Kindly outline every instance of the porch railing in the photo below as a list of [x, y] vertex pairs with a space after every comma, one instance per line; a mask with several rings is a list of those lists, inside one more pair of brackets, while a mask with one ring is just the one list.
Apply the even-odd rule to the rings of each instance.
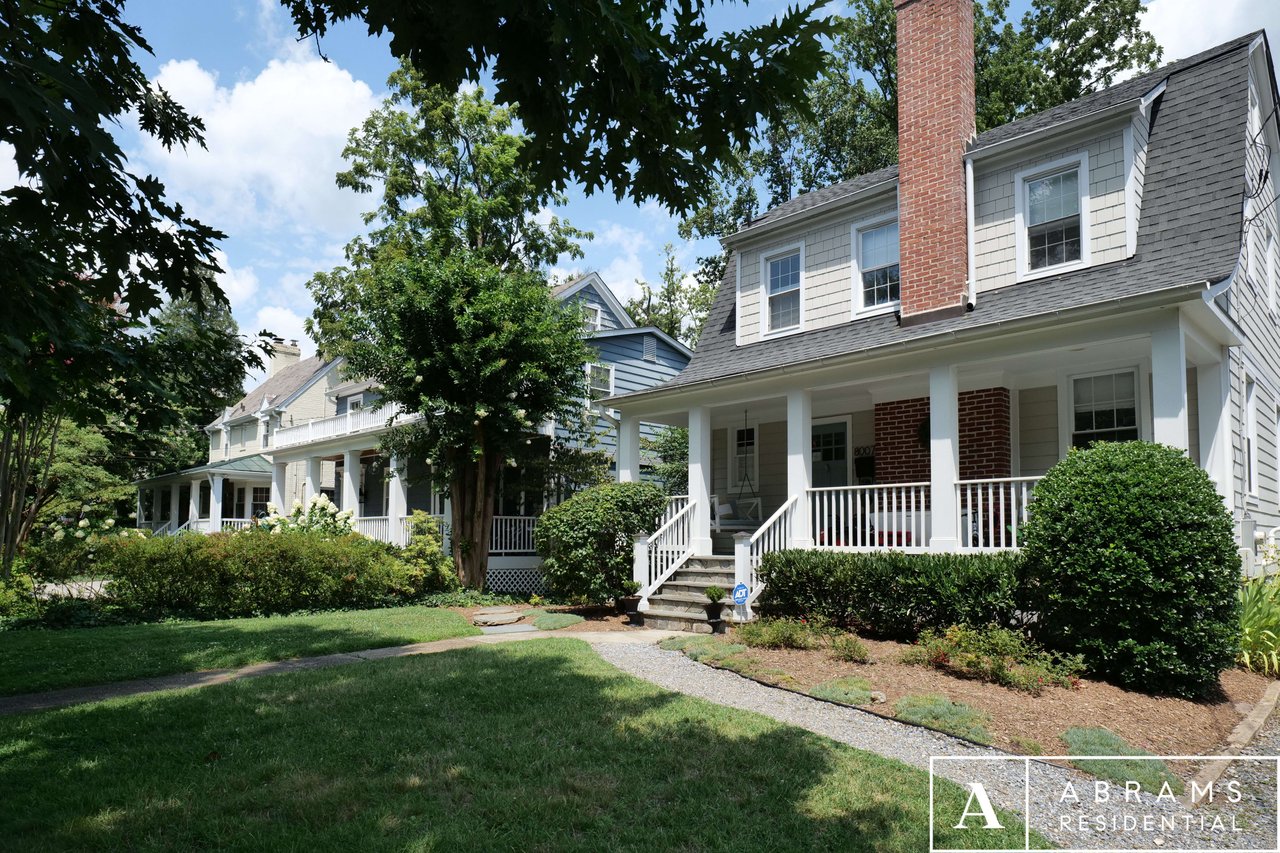
[[404, 415], [398, 405], [390, 404], [381, 408], [350, 410], [344, 414], [311, 421], [307, 423], [278, 429], [272, 437], [272, 447], [276, 449], [319, 441], [326, 439], [383, 428], [393, 421], [408, 422], [421, 417], [416, 414]]
[[233, 532], [243, 530], [251, 527], [254, 521], [253, 519], [222, 519], [221, 524], [221, 530], [225, 532]]
[[735, 536], [734, 553], [734, 566], [735, 584], [745, 584], [749, 591], [743, 616], [751, 619], [751, 606], [763, 591], [763, 584], [759, 583], [758, 570], [765, 554], [782, 550], [790, 546], [793, 535], [795, 510], [801, 499], [801, 495], [793, 495], [781, 506], [749, 537], [745, 532]]
[[809, 489], [812, 536], [815, 548], [847, 549], [920, 548], [928, 545], [930, 483], [902, 483], [897, 484], [820, 488]]
[[1041, 477], [1019, 477], [964, 481], [956, 483], [961, 547], [971, 549], [996, 550], [1020, 548], [1022, 543], [1022, 529], [1025, 525], [1034, 487]]
[[528, 516], [494, 516], [490, 542], [490, 554], [494, 556], [507, 556], [535, 554], [533, 531], [537, 518]]
[[670, 499], [664, 516], [667, 520], [651, 535], [637, 537], [634, 543], [633, 562], [633, 579], [640, 584], [641, 607], [647, 609], [648, 598], [692, 556], [692, 525], [694, 505], [686, 496]]
[[354, 519], [355, 528], [361, 535], [384, 542], [393, 542], [391, 535], [392, 531], [392, 519], [383, 515], [382, 517], [362, 517]]

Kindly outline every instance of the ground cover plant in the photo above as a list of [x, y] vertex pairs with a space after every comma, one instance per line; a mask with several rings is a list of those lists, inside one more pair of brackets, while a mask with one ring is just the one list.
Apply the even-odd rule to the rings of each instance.
[[1195, 699], [1216, 688], [1221, 672], [1234, 664], [1240, 651], [1239, 559], [1233, 538], [1232, 520], [1208, 475], [1180, 450], [1146, 442], [1102, 443], [1070, 453], [1037, 484], [1024, 534], [1022, 591], [1025, 609], [1040, 616], [1031, 626], [1037, 640], [1053, 650], [1083, 655], [1089, 671], [1120, 685]]
[[[1162, 785], [1167, 783], [1174, 795], [1183, 794], [1184, 786], [1182, 780], [1172, 773], [1162, 760], [1154, 759], [1125, 761], [1076, 759], [1071, 762], [1079, 769], [1102, 779], [1124, 784], [1130, 780], [1141, 783], [1143, 791], [1159, 793]], [[1150, 754], [1133, 746], [1109, 730], [1097, 727], [1072, 727], [1062, 735], [1062, 740], [1066, 745], [1068, 755], [1098, 756], [1140, 756]]]
[[1015, 610], [1018, 557], [1010, 553], [974, 554], [906, 554], [894, 551], [871, 553], [848, 553], [808, 550], [789, 550], [766, 554], [761, 565], [761, 582], [766, 585], [759, 606], [763, 615], [800, 618], [856, 629], [861, 635], [913, 641], [926, 628], [943, 629], [954, 624], [980, 625], [1009, 623]]
[[734, 638], [749, 647], [776, 649], [788, 648], [795, 649], [809, 649], [818, 648], [823, 642], [826, 632], [802, 620], [789, 618], [764, 618], [735, 625]]
[[939, 694], [925, 694], [902, 697], [894, 706], [896, 719], [926, 726], [983, 744], [992, 744], [992, 739], [988, 727], [989, 719], [987, 715], [963, 703], [954, 702]]
[[992, 625], [980, 629], [954, 625], [944, 631], [926, 630], [917, 642], [903, 657], [904, 662], [937, 668], [960, 676], [987, 681], [1038, 696], [1047, 686], [1072, 687], [1078, 684], [1084, 662], [1077, 656], [1064, 656], [1044, 651], [1018, 632]]
[[[481, 849], [580, 850], [728, 849], [918, 851], [928, 847], [928, 774], [757, 715], [674, 694], [616, 671], [580, 641], [550, 639], [247, 680], [201, 690], [172, 692], [1, 719], [0, 834], [9, 849], [161, 849], [458, 850]], [[944, 813], [959, 813], [965, 805], [962, 789], [945, 782], [934, 789]], [[1021, 849], [1023, 830], [1012, 815], [1003, 816], [1004, 833], [971, 829]], [[940, 841], [961, 847], [975, 840], [941, 827]], [[734, 820], [725, 820], [723, 803], [736, 803]]]
[[442, 609], [412, 606], [408, 607], [196, 622], [182, 621], [63, 630], [7, 630], [0, 633], [0, 695], [10, 695], [192, 671], [238, 667], [254, 663], [421, 642], [481, 633], [458, 614]]
[[855, 706], [869, 704], [873, 700], [870, 682], [863, 678], [857, 677], [845, 677], [824, 682], [809, 689], [808, 693], [813, 696]]
[[534, 627], [540, 630], [557, 630], [581, 623], [585, 621], [582, 616], [570, 613], [544, 613], [535, 617], [533, 621]]

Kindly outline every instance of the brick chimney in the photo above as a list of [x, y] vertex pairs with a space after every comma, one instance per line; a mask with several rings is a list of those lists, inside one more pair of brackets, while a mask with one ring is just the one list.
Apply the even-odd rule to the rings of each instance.
[[287, 344], [281, 339], [275, 339], [272, 343], [273, 350], [267, 365], [267, 377], [273, 376], [285, 368], [299, 362], [300, 358], [300, 349], [297, 340], [290, 340]]
[[901, 316], [903, 325], [912, 325], [964, 312], [967, 299], [967, 231], [966, 184], [963, 157], [966, 145], [975, 133], [974, 36], [973, 0], [894, 0], [897, 17], [897, 73], [899, 136], [899, 203]]

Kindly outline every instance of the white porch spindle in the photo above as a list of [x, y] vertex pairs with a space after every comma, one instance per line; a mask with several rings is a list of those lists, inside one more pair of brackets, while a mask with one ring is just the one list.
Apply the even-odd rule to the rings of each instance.
[[322, 479], [322, 459], [318, 457], [308, 457], [306, 461], [306, 475], [304, 501], [308, 502], [314, 497], [320, 494]]
[[360, 470], [360, 450], [349, 450], [344, 452], [344, 467], [342, 481], [342, 511], [352, 511], [355, 517], [360, 517], [359, 496]]
[[211, 479], [210, 522], [208, 528], [212, 533], [222, 529], [223, 507], [223, 494], [224, 476], [215, 474]]
[[285, 491], [288, 466], [286, 462], [274, 462], [272, 468], [272, 475], [270, 499], [279, 513], [289, 512], [285, 504]]
[[954, 485], [958, 479], [958, 445], [959, 441], [957, 372], [954, 365], [940, 365], [931, 369], [929, 376], [930, 400], [931, 516], [932, 527], [930, 545], [931, 549], [945, 551], [955, 550], [960, 544], [957, 528], [958, 518]]
[[1202, 468], [1206, 471], [1224, 500], [1228, 511], [1234, 511], [1234, 490], [1232, 486], [1231, 459], [1230, 387], [1229, 362], [1225, 356], [1217, 363], [1198, 365], [1197, 370], [1197, 383], [1199, 418], [1199, 442]]
[[1023, 543], [1023, 529], [1027, 521], [1032, 492], [1040, 477], [1021, 477], [966, 481], [955, 484], [960, 523], [961, 547], [994, 550], [1020, 548]]
[[931, 483], [919, 482], [880, 485], [814, 488], [807, 491], [807, 500], [812, 516], [813, 547], [847, 550], [886, 548], [922, 550], [928, 543], [929, 525], [927, 508]]
[[802, 497], [796, 504], [789, 529], [790, 539], [784, 547], [809, 548], [813, 546], [812, 532], [809, 516], [810, 502], [804, 498], [812, 484], [812, 393], [806, 389], [793, 389], [788, 391], [786, 399], [787, 417], [787, 495]]
[[1176, 310], [1171, 312], [1165, 322], [1153, 330], [1151, 338], [1154, 441], [1185, 451], [1189, 449], [1185, 340], [1180, 314]]
[[640, 468], [640, 420], [634, 416], [622, 415], [618, 431], [617, 460], [617, 472], [618, 482], [635, 482], [639, 480]]
[[688, 417], [689, 451], [689, 496], [692, 507], [691, 548], [694, 554], [703, 555], [712, 553], [710, 498], [712, 487], [711, 421], [709, 408], [703, 406], [697, 406], [690, 409]]

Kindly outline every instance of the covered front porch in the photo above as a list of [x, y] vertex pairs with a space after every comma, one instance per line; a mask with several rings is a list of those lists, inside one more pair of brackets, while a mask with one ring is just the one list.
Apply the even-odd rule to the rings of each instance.
[[156, 535], [167, 535], [188, 530], [205, 532], [241, 529], [250, 525], [254, 518], [266, 513], [270, 490], [271, 464], [261, 454], [216, 462], [137, 482], [137, 526]]
[[1101, 440], [1150, 440], [1184, 449], [1212, 478], [1230, 509], [1233, 505], [1230, 375], [1223, 336], [1208, 332], [1190, 311], [1169, 309], [1025, 336], [1015, 336], [845, 365], [817, 365], [806, 371], [697, 389], [696, 402], [682, 411], [651, 411], [661, 400], [622, 404], [620, 480], [640, 476], [636, 422], [641, 418], [689, 428], [689, 495], [675, 498], [660, 528], [635, 546], [635, 578], [652, 593], [691, 555], [733, 557], [736, 579], [758, 595], [755, 571], [766, 552], [788, 548], [847, 550], [968, 551], [1018, 548], [1036, 482], [1070, 449]]

